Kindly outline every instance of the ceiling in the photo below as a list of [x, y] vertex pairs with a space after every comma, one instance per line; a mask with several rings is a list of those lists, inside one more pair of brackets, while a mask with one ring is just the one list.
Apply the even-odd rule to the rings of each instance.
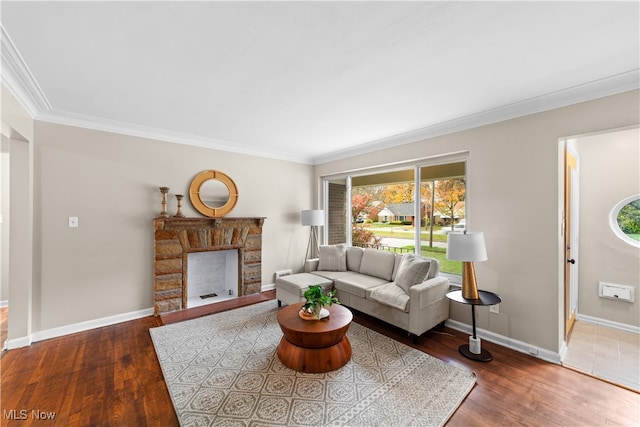
[[638, 88], [640, 40], [639, 2], [370, 2], [364, 1], [342, 2], [184, 2], [15, 2], [1, 1], [3, 81], [23, 102], [37, 119], [312, 164], [408, 142], [444, 133]]

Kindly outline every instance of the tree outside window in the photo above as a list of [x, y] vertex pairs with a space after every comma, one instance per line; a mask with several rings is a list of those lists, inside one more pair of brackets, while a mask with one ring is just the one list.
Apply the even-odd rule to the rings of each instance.
[[416, 198], [415, 184], [413, 181], [388, 184], [353, 186], [351, 196], [352, 242], [353, 246], [374, 247], [399, 252], [415, 252], [415, 226], [419, 223], [422, 227], [420, 233], [421, 248], [419, 252], [423, 255], [439, 259], [442, 271], [460, 275], [460, 264], [446, 259], [445, 254], [447, 234], [464, 217], [465, 207], [465, 177], [454, 178], [423, 181], [420, 186], [419, 204], [420, 219], [415, 217], [416, 209], [414, 202]]
[[640, 199], [635, 199], [625, 204], [621, 207], [616, 216], [616, 221], [619, 228], [626, 236], [636, 241], [640, 241]]
[[435, 189], [436, 197], [435, 208], [449, 219], [447, 222], [453, 232], [455, 224], [464, 213], [465, 187], [465, 181], [463, 177], [458, 179], [449, 179], [436, 181]]

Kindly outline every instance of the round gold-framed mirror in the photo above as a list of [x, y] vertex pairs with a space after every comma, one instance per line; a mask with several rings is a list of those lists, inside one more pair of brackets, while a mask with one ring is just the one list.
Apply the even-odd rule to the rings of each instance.
[[212, 170], [207, 170], [200, 173], [192, 180], [189, 190], [189, 194], [191, 202], [195, 209], [202, 214], [209, 217], [219, 217], [223, 216], [229, 212], [235, 207], [238, 197], [238, 191], [235, 183], [230, 177], [220, 171]]

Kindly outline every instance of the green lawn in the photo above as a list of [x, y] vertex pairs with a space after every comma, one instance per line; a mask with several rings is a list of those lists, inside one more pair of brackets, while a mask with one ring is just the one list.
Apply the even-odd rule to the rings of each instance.
[[[396, 225], [377, 223], [366, 223], [368, 224], [358, 225], [368, 229], [373, 232], [375, 236], [380, 237], [408, 239], [413, 239], [414, 233], [414, 227], [409, 225]], [[462, 273], [462, 263], [458, 261], [453, 261], [446, 259], [446, 248], [432, 247], [422, 245], [421, 252], [423, 256], [435, 258], [440, 262], [440, 270], [447, 273], [461, 275]], [[442, 232], [450, 229], [450, 227], [434, 226], [433, 242], [447, 242], [447, 234]], [[429, 240], [429, 229], [421, 229], [421, 241], [428, 244]], [[408, 245], [401, 248], [397, 248], [396, 252], [408, 252], [413, 253], [415, 246]]]
[[[462, 275], [462, 263], [459, 261], [454, 261], [446, 259], [446, 249], [444, 248], [421, 246], [421, 255], [427, 257], [436, 258], [440, 263], [440, 271], [452, 274]], [[414, 253], [414, 245], [409, 245], [402, 248], [394, 248], [396, 252]]]
[[[402, 238], [412, 238], [414, 234], [414, 226], [394, 225], [373, 223], [364, 225], [364, 227], [372, 231], [377, 237]], [[434, 227], [433, 241], [440, 242], [447, 242], [447, 235], [439, 233], [445, 227], [438, 226]], [[429, 240], [429, 230], [421, 229], [421, 238], [424, 242]]]

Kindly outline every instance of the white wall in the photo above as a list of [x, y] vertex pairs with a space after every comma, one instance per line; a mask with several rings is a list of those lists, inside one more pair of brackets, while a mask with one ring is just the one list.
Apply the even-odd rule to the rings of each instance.
[[[239, 193], [238, 204], [228, 216], [245, 217], [266, 217], [263, 230], [262, 284], [273, 283], [274, 271], [288, 268], [301, 269], [308, 230], [300, 226], [300, 211], [312, 207], [312, 166], [213, 150], [35, 121], [35, 167], [37, 242], [39, 279], [34, 291], [34, 332], [46, 330], [151, 308], [153, 283], [153, 218], [159, 214], [161, 197], [159, 186], [170, 187], [168, 212], [172, 215], [176, 212], [175, 194], [188, 194], [189, 184], [196, 174], [207, 169], [221, 170], [236, 182]], [[183, 202], [183, 213], [187, 216], [201, 216], [192, 207], [187, 196]], [[68, 228], [68, 216], [79, 216], [79, 228]]]
[[[638, 128], [578, 138], [576, 142], [579, 156], [580, 184], [579, 234], [580, 238], [579, 253], [579, 290], [578, 310], [579, 314], [617, 322], [640, 328], [640, 249], [623, 241], [615, 235], [609, 225], [609, 215], [613, 207], [621, 200], [629, 196], [640, 194], [640, 132]], [[598, 281], [602, 281], [632, 286], [635, 288], [636, 302], [631, 303], [598, 297]]]
[[[503, 336], [558, 353], [562, 342], [561, 286], [560, 223], [560, 174], [562, 164], [558, 148], [560, 138], [638, 124], [640, 118], [638, 90], [618, 95], [438, 137], [414, 143], [323, 164], [316, 167], [317, 180], [322, 176], [389, 163], [462, 151], [469, 151], [467, 179], [469, 229], [484, 232], [489, 260], [475, 264], [480, 288], [497, 292], [503, 297], [499, 314], [489, 314], [487, 307], [479, 309], [478, 327]], [[451, 303], [451, 319], [471, 323], [469, 307]]]

